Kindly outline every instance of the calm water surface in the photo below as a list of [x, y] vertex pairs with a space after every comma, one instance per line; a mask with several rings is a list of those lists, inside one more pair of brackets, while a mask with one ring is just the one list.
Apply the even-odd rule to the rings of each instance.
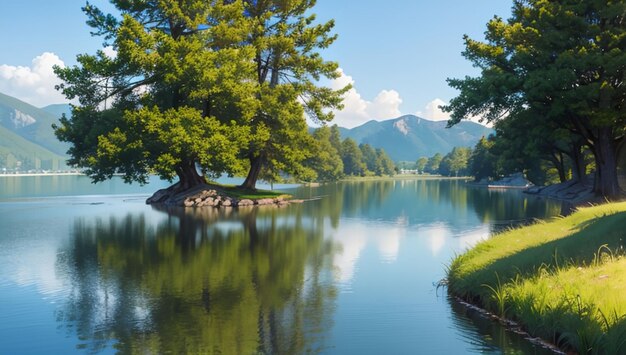
[[94, 186], [83, 176], [0, 177], [0, 354], [45, 353], [157, 353], [288, 354], [311, 353], [336, 354], [388, 354], [547, 353], [450, 300], [434, 284], [445, 276], [445, 266], [453, 256], [494, 232], [532, 219], [561, 215], [561, 204], [525, 196], [517, 191], [501, 192], [466, 187], [462, 181], [438, 180], [405, 180], [333, 184], [314, 188], [302, 187], [287, 191], [309, 201], [283, 208], [254, 208], [235, 210], [160, 208], [143, 204], [150, 193], [168, 184], [157, 180], [145, 187], [124, 185], [119, 179]]

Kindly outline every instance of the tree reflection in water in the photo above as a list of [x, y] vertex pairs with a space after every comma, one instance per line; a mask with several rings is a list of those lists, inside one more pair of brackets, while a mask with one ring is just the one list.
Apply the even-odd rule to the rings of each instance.
[[325, 238], [320, 224], [300, 213], [300, 205], [287, 208], [257, 208], [233, 210], [172, 208], [160, 210], [167, 215], [160, 223], [154, 224], [142, 213], [96, 220], [79, 219], [74, 223], [72, 245], [59, 253], [60, 270], [67, 270], [72, 287], [71, 296], [57, 318], [78, 334], [82, 342], [78, 347], [98, 351], [112, 345], [123, 353], [258, 353], [289, 354], [323, 350], [325, 333], [330, 329], [336, 291], [332, 282], [332, 258], [338, 247]]

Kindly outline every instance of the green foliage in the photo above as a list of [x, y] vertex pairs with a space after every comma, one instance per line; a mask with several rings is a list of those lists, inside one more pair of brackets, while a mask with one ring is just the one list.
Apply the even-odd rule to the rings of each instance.
[[324, 182], [336, 181], [342, 178], [344, 173], [343, 162], [340, 154], [331, 142], [332, 134], [331, 127], [323, 126], [313, 132], [313, 136], [317, 144], [316, 148], [316, 152], [307, 164], [314, 169], [317, 175], [317, 181]]
[[[581, 2], [565, 0], [552, 1], [532, 0], [514, 2], [512, 16], [507, 22], [497, 16], [487, 24], [486, 41], [481, 42], [465, 37], [466, 50], [463, 55], [482, 71], [477, 78], [450, 79], [449, 84], [461, 92], [444, 110], [452, 113], [451, 125], [464, 118], [482, 115], [488, 121], [527, 120], [537, 128], [525, 137], [521, 131], [516, 131], [519, 140], [526, 138], [526, 149], [533, 145], [542, 154], [555, 152], [557, 148], [546, 149], [545, 144], [563, 141], [551, 135], [559, 129], [565, 132], [566, 141], [582, 139], [596, 158], [596, 176], [594, 189], [597, 193], [611, 198], [619, 195], [616, 171], [616, 151], [626, 132], [626, 118], [623, 114], [626, 91], [624, 83], [624, 71], [626, 60], [626, 29], [623, 25], [626, 14], [625, 2], [601, 1]], [[518, 150], [518, 154], [529, 154], [524, 150]]]
[[251, 27], [245, 38], [245, 43], [254, 50], [255, 75], [253, 82], [258, 92], [260, 103], [250, 123], [253, 139], [242, 151], [241, 156], [250, 160], [250, 168], [246, 180], [242, 186], [253, 189], [262, 169], [285, 172], [304, 180], [311, 180], [314, 176], [314, 171], [302, 163], [313, 156], [314, 143], [309, 135], [304, 113], [314, 120], [320, 122], [327, 122], [333, 119], [332, 111], [327, 108], [341, 108], [342, 95], [349, 87], [336, 91], [317, 84], [321, 77], [334, 78], [338, 76], [337, 63], [324, 61], [318, 52], [332, 44], [337, 37], [330, 34], [334, 24], [333, 20], [322, 24], [314, 24], [316, 16], [307, 14], [316, 2], [311, 0], [283, 1], [248, 1], [243, 1], [247, 21]]
[[363, 156], [361, 151], [354, 140], [346, 138], [342, 143], [341, 155], [343, 163], [344, 169], [344, 174], [350, 176], [365, 176], [367, 169], [366, 165], [363, 160]]
[[426, 173], [435, 174], [439, 173], [440, 164], [443, 158], [443, 157], [440, 153], [436, 153], [436, 154], [429, 158], [424, 169]]
[[345, 176], [369, 176], [374, 175], [379, 176], [388, 175], [390, 176], [395, 174], [395, 164], [383, 149], [375, 149], [368, 144], [362, 144], [357, 146], [355, 141], [349, 138], [345, 139], [342, 143], [339, 128], [335, 125], [331, 127], [323, 126], [315, 130], [312, 135], [315, 141], [314, 154], [305, 162], [305, 166], [309, 167], [314, 170], [317, 175], [317, 181], [322, 182], [338, 181]]
[[109, 58], [101, 51], [93, 55], [78, 55], [78, 66], [54, 69], [64, 83], [59, 87], [69, 99], [77, 98], [81, 105], [73, 108], [71, 120], [64, 118], [55, 133], [62, 140], [72, 143], [70, 163], [83, 168], [97, 182], [120, 172], [127, 181], [145, 182], [148, 175], [153, 173], [170, 180], [177, 175], [183, 188], [203, 181], [196, 171], [197, 164], [204, 172], [214, 176], [224, 172], [231, 174], [242, 170], [242, 164], [237, 155], [239, 146], [247, 144], [250, 130], [247, 125], [257, 106], [254, 87], [248, 82], [254, 73], [252, 50], [235, 46], [245, 28], [242, 4], [237, 2], [227, 4], [196, 1], [183, 2], [133, 3], [117, 1], [113, 3], [122, 12], [123, 18], [117, 19], [88, 4], [84, 9], [95, 32], [111, 42], [117, 53], [116, 58]]
[[470, 174], [474, 177], [477, 182], [485, 178], [496, 178], [498, 177], [496, 169], [497, 162], [492, 150], [494, 145], [493, 138], [487, 139], [483, 136], [480, 141], [475, 146], [468, 161], [468, 169]]
[[467, 175], [468, 171], [468, 161], [471, 153], [471, 149], [466, 147], [455, 147], [452, 151], [444, 156], [440, 162], [438, 171], [440, 175], [451, 176]]
[[[72, 292], [64, 301], [58, 314], [93, 352], [100, 346], [114, 344], [115, 350], [124, 353], [194, 353], [287, 354], [316, 353], [320, 351], [336, 293], [333, 285], [325, 281], [324, 274], [331, 271], [332, 259], [339, 247], [323, 237], [323, 229], [302, 222], [306, 214], [300, 213], [286, 222], [286, 209], [269, 208], [241, 209], [234, 211], [215, 209], [166, 209], [162, 219], [152, 219], [140, 214], [96, 220], [93, 224], [78, 219], [71, 233], [74, 238], [67, 245], [62, 263], [75, 277], [71, 278]], [[102, 288], [108, 297], [98, 297], [94, 290], [93, 280], [96, 275], [102, 280]], [[221, 228], [217, 225], [227, 221], [233, 228]], [[103, 310], [114, 317], [97, 317]], [[271, 342], [264, 334], [272, 333]]]
[[470, 300], [480, 302], [491, 310], [517, 320], [534, 336], [539, 336], [565, 347], [569, 347], [580, 353], [619, 353], [624, 351], [624, 319], [626, 315], [626, 304], [622, 296], [626, 289], [626, 260], [624, 256], [623, 226], [626, 222], [626, 202], [583, 208], [569, 216], [505, 232], [479, 244], [466, 253], [455, 258], [448, 272], [449, 290], [453, 293]]
[[363, 143], [359, 145], [359, 149], [361, 150], [363, 161], [365, 164], [367, 170], [371, 172], [376, 172], [379, 170], [377, 164], [377, 158], [376, 151], [368, 144]]
[[429, 160], [427, 157], [420, 157], [416, 162], [416, 169], [418, 172], [419, 173], [424, 173]]
[[376, 170], [375, 172], [377, 176], [387, 175], [391, 176], [395, 174], [396, 168], [395, 164], [382, 148], [378, 148], [376, 151]]
[[55, 68], [63, 83], [59, 87], [69, 99], [78, 99], [81, 105], [74, 109], [72, 120], [63, 120], [57, 130], [59, 139], [72, 143], [71, 163], [84, 169], [97, 181], [122, 173], [126, 180], [145, 182], [148, 174], [155, 173], [168, 180], [178, 176], [184, 188], [203, 181], [195, 169], [198, 165], [204, 175], [217, 176], [222, 173], [235, 174], [251, 170], [244, 186], [254, 189], [258, 177], [277, 182], [284, 172], [308, 181], [315, 177], [315, 171], [301, 163], [313, 156], [315, 142], [308, 133], [304, 114], [323, 123], [333, 118], [328, 108], [340, 108], [343, 90], [336, 91], [316, 85], [321, 77], [336, 78], [338, 64], [322, 60], [318, 51], [330, 45], [335, 39], [330, 33], [334, 23], [314, 24], [315, 16], [306, 14], [314, 6], [314, 1], [225, 1], [205, 2], [197, 0], [181, 2], [169, 0], [157, 2], [141, 2], [113, 1], [123, 18], [105, 14], [90, 4], [83, 9], [94, 32], [117, 50], [116, 58], [109, 58], [101, 50], [94, 55], [81, 55], [77, 58], [79, 65], [71, 68]]
[[339, 128], [336, 124], [335, 124], [330, 127], [330, 137], [329, 139], [331, 144], [340, 155], [342, 154], [341, 134]]

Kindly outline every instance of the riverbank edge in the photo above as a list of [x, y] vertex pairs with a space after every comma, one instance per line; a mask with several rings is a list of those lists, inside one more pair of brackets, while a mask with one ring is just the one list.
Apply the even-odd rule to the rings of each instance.
[[504, 323], [513, 321], [533, 337], [539, 337], [565, 351], [573, 350], [585, 353], [590, 349], [604, 353], [626, 351], [626, 343], [620, 341], [626, 333], [626, 301], [621, 297], [626, 291], [622, 281], [626, 279], [626, 260], [623, 256], [624, 252], [623, 227], [626, 223], [626, 201], [582, 208], [572, 215], [504, 232], [478, 244], [464, 253], [456, 257], [448, 267], [445, 283], [450, 295], [496, 315], [498, 320]]
[[187, 190], [182, 191], [178, 191], [178, 184], [174, 184], [166, 188], [158, 190], [146, 200], [146, 204], [159, 204], [167, 206], [188, 207], [198, 207], [231, 208], [275, 205], [279, 207], [288, 205], [294, 203], [302, 203], [303, 200], [294, 199], [291, 195], [278, 192], [261, 190], [251, 191], [242, 190], [235, 187], [216, 184], [202, 184]]

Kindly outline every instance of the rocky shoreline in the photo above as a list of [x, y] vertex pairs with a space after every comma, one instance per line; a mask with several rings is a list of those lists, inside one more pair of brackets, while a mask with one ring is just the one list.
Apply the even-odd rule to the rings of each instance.
[[191, 189], [180, 192], [177, 191], [177, 184], [167, 188], [159, 190], [146, 200], [146, 204], [162, 204], [168, 206], [191, 207], [204, 207], [227, 208], [243, 207], [264, 206], [269, 206], [273, 205], [279, 207], [288, 205], [294, 203], [302, 203], [304, 200], [291, 199], [289, 195], [283, 195], [272, 198], [265, 198], [253, 199], [243, 198], [241, 199], [230, 196], [223, 190], [216, 186], [208, 185], [200, 185]]
[[570, 203], [574, 205], [578, 205], [603, 201], [594, 194], [592, 184], [583, 184], [576, 180], [571, 180], [562, 183], [545, 186], [535, 186], [528, 188], [523, 192], [527, 194], [550, 198]]
[[593, 176], [587, 176], [587, 183], [582, 183], [577, 180], [571, 180], [561, 183], [544, 186], [538, 186], [534, 185], [524, 177], [520, 172], [495, 181], [484, 179], [478, 182], [471, 182], [467, 185], [495, 189], [519, 189], [526, 194], [553, 199], [566, 202], [574, 206], [589, 204], [600, 203], [604, 201], [597, 197], [593, 191]]

